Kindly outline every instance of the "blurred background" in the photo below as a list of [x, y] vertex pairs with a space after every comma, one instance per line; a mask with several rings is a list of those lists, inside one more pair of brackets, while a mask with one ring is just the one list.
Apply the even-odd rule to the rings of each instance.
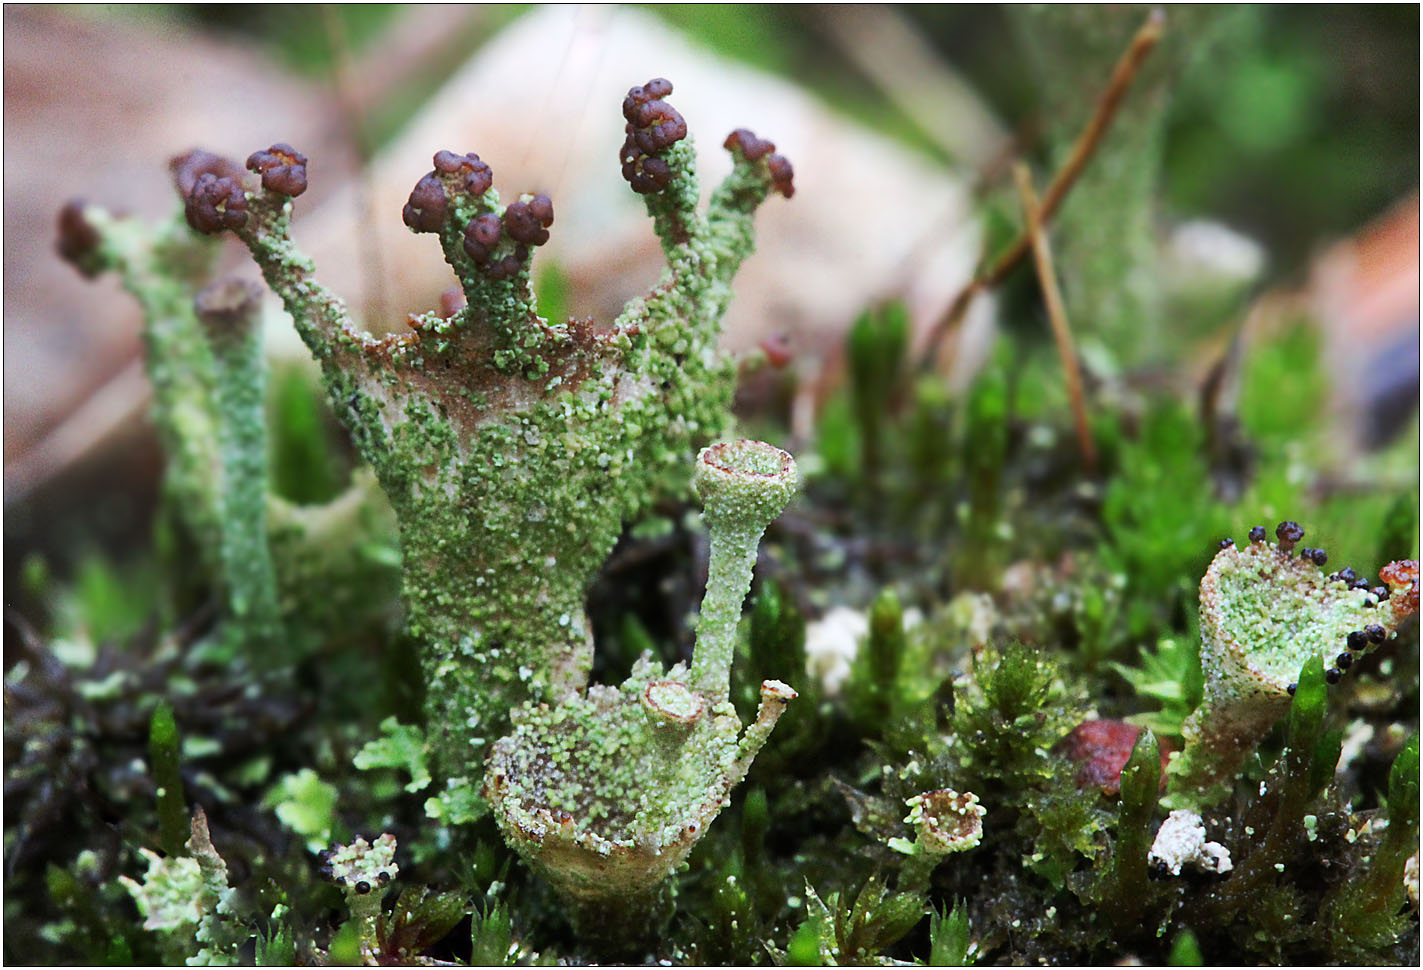
[[[845, 331], [865, 308], [893, 299], [908, 307], [916, 354], [977, 267], [1016, 232], [1018, 213], [1008, 163], [1023, 157], [1044, 185], [1087, 118], [1146, 8], [1063, 8], [1048, 12], [973, 6], [284, 6], [46, 7], [4, 7], [4, 479], [6, 571], [37, 549], [62, 568], [82, 549], [120, 549], [147, 531], [161, 458], [146, 420], [137, 307], [112, 278], [86, 282], [54, 254], [55, 213], [73, 196], [153, 219], [174, 210], [166, 160], [196, 145], [237, 158], [282, 140], [311, 157], [311, 189], [297, 204], [296, 237], [316, 259], [320, 278], [358, 308], [372, 331], [399, 329], [407, 313], [432, 309], [451, 281], [432, 240], [405, 232], [398, 209], [438, 148], [477, 152], [493, 167], [500, 192], [548, 191], [558, 218], [535, 275], [541, 303], [551, 315], [591, 315], [604, 324], [657, 277], [661, 260], [640, 204], [617, 175], [618, 107], [626, 87], [665, 74], [698, 144], [704, 189], [729, 168], [719, 142], [735, 126], [772, 139], [796, 166], [797, 196], [758, 215], [759, 251], [738, 279], [726, 345], [744, 351], [771, 337], [790, 346], [796, 391], [785, 418], [801, 434], [841, 370]], [[1094, 247], [1066, 245], [1060, 259], [1070, 306], [1098, 307], [1075, 317], [1080, 354], [1096, 374], [1197, 382], [1236, 333], [1265, 333], [1283, 317], [1312, 320], [1329, 366], [1327, 396], [1342, 451], [1369, 449], [1417, 428], [1419, 332], [1419, 9], [1416, 5], [1168, 8], [1163, 41], [1129, 91], [1120, 116], [1062, 213], [1064, 232], [1088, 215], [1141, 257], [1131, 280], [1104, 268], [1111, 299], [1091, 304]], [[994, 328], [1042, 324], [1017, 309], [1034, 298], [1030, 272], [1021, 284], [981, 301], [931, 358], [950, 386], [963, 386], [986, 356]], [[269, 334], [272, 355], [300, 366], [306, 355], [274, 306]], [[1108, 217], [1134, 191], [1152, 195], [1131, 227]], [[256, 276], [234, 243], [223, 266]]]

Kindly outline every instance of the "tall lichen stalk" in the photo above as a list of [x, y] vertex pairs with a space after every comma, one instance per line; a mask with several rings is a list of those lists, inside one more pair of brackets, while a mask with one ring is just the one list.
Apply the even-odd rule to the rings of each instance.
[[343, 302], [313, 279], [313, 267], [289, 236], [290, 200], [305, 184], [305, 158], [284, 145], [253, 155], [247, 166], [262, 175], [263, 187], [244, 188], [230, 176], [198, 183], [188, 195], [190, 222], [209, 231], [235, 230], [292, 316], [302, 339], [319, 363], [333, 404], [376, 474], [399, 519], [404, 566], [403, 595], [408, 630], [422, 643], [428, 727], [436, 761], [447, 777], [477, 776], [487, 746], [507, 728], [509, 710], [528, 699], [555, 699], [585, 689], [592, 662], [592, 639], [583, 601], [586, 588], [628, 520], [642, 513], [656, 495], [686, 490], [686, 471], [696, 447], [725, 430], [733, 386], [731, 364], [716, 348], [720, 320], [731, 297], [730, 280], [752, 247], [752, 214], [773, 188], [790, 195], [790, 166], [767, 143], [741, 131], [728, 140], [735, 166], [701, 215], [685, 121], [664, 100], [672, 85], [659, 79], [628, 94], [624, 176], [644, 195], [668, 264], [652, 294], [630, 304], [607, 331], [581, 320], [553, 324], [536, 315], [529, 271], [529, 250], [547, 240], [553, 204], [540, 194], [504, 205], [491, 187], [490, 168], [476, 156], [440, 152], [411, 195], [404, 220], [414, 231], [434, 233], [465, 294], [466, 306], [452, 314], [412, 316], [412, 332], [375, 339], [359, 330]]
[[255, 284], [238, 280], [224, 280], [203, 289], [194, 300], [196, 312], [210, 345], [216, 366], [216, 402], [224, 417], [217, 429], [221, 464], [219, 512], [224, 525], [220, 550], [235, 631], [257, 656], [270, 663], [278, 649], [281, 629], [275, 571], [268, 539], [267, 515], [268, 473], [265, 403], [266, 374], [260, 319], [261, 289]]
[[191, 536], [205, 572], [220, 574], [222, 531], [219, 509], [221, 489], [217, 399], [215, 365], [193, 308], [194, 295], [211, 270], [217, 248], [176, 221], [155, 226], [136, 220], [116, 217], [100, 207], [75, 200], [64, 207], [59, 218], [59, 252], [85, 276], [93, 279], [110, 270], [117, 272], [125, 289], [139, 301], [145, 318], [142, 336], [157, 428], [166, 459], [164, 490], [169, 503]]
[[[389, 545], [395, 526], [371, 474], [359, 469], [344, 493], [321, 505], [297, 505], [274, 492], [267, 467], [269, 438], [264, 399], [267, 364], [262, 350], [260, 288], [231, 278], [207, 284], [216, 251], [215, 242], [194, 231], [192, 202], [168, 220], [153, 222], [115, 214], [96, 204], [74, 200], [61, 209], [58, 252], [88, 278], [113, 270], [143, 310], [144, 365], [152, 390], [151, 416], [164, 450], [164, 513], [187, 539], [193, 555], [181, 563], [183, 579], [217, 586], [233, 644], [242, 644], [262, 671], [298, 661], [310, 648], [384, 620], [394, 597], [391, 569], [367, 550]], [[240, 166], [200, 150], [172, 159], [171, 170], [180, 194], [189, 197], [198, 184], [243, 177]]]

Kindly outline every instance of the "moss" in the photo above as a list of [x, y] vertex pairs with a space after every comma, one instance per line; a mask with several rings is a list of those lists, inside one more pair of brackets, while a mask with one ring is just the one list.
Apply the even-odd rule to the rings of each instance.
[[1412, 927], [1412, 920], [1405, 911], [1405, 872], [1408, 859], [1418, 853], [1419, 825], [1419, 741], [1415, 733], [1398, 753], [1389, 774], [1387, 827], [1364, 861], [1363, 877], [1340, 882], [1323, 902], [1320, 924], [1325, 940], [1329, 941], [1334, 958], [1342, 962], [1361, 961], [1401, 940]]

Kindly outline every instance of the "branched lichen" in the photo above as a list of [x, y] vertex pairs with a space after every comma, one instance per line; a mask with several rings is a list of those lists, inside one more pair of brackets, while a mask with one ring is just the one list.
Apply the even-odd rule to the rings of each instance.
[[239, 949], [252, 935], [234, 910], [227, 866], [212, 844], [204, 811], [199, 807], [191, 822], [191, 835], [185, 846], [186, 855], [162, 857], [147, 849], [139, 849], [149, 866], [141, 883], [123, 875], [118, 880], [130, 892], [144, 917], [144, 929], [165, 934], [165, 953], [192, 966], [216, 966], [237, 965]]
[[[256, 646], [265, 642], [264, 663], [294, 659], [298, 651], [270, 649], [280, 625], [286, 645], [310, 643], [313, 637], [358, 626], [361, 620], [390, 612], [392, 566], [372, 558], [367, 550], [389, 545], [394, 529], [386, 503], [368, 472], [358, 471], [348, 489], [325, 505], [297, 506], [270, 492], [266, 480], [267, 443], [262, 397], [266, 368], [262, 358], [257, 305], [244, 284], [229, 281], [204, 290], [216, 251], [213, 241], [193, 229], [182, 210], [169, 220], [156, 223], [113, 214], [100, 205], [75, 200], [61, 209], [58, 251], [87, 277], [113, 270], [142, 308], [146, 374], [153, 389], [152, 415], [165, 455], [165, 502], [191, 539], [201, 577], [223, 588], [238, 636]], [[189, 201], [200, 180], [243, 178], [239, 166], [205, 152], [192, 150], [170, 164], [178, 191]], [[220, 293], [237, 301], [224, 307]]]
[[490, 167], [476, 155], [442, 151], [412, 192], [402, 218], [413, 231], [434, 234], [467, 299], [452, 316], [412, 316], [410, 332], [377, 339], [360, 332], [343, 303], [313, 279], [313, 267], [289, 236], [291, 184], [272, 184], [268, 160], [290, 167], [288, 145], [252, 156], [247, 165], [265, 174], [261, 188], [227, 173], [188, 192], [190, 221], [198, 231], [233, 230], [249, 249], [320, 365], [332, 402], [389, 497], [400, 523], [407, 628], [422, 642], [429, 736], [436, 766], [463, 793], [477, 788], [484, 756], [521, 702], [567, 699], [587, 687], [593, 641], [583, 605], [585, 589], [626, 522], [640, 513], [657, 493], [685, 488], [684, 462], [694, 446], [724, 430], [731, 391], [731, 365], [715, 348], [720, 319], [731, 297], [730, 280], [752, 246], [752, 214], [771, 190], [791, 194], [789, 164], [749, 133], [728, 141], [735, 165], [702, 216], [684, 120], [665, 99], [672, 85], [658, 78], [630, 92], [623, 108], [629, 138], [622, 155], [625, 176], [645, 198], [669, 266], [650, 296], [632, 303], [608, 331], [584, 321], [551, 323], [537, 316], [529, 280], [530, 251], [545, 242], [555, 213], [547, 196], [529, 194], [505, 206], [493, 189]]

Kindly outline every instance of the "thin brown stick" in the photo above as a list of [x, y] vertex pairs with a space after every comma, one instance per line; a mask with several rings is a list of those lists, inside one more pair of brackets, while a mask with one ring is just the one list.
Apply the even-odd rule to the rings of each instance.
[[[1091, 159], [1114, 118], [1141, 65], [1160, 40], [1164, 30], [1165, 18], [1161, 8], [1154, 8], [1136, 33], [1116, 64], [1107, 87], [1098, 100], [1094, 112], [1075, 142], [1069, 155], [1050, 182], [1039, 211], [1042, 223], [1048, 223]], [[921, 367], [930, 368], [943, 340], [959, 326], [977, 294], [1000, 284], [1027, 254], [1030, 248], [1029, 236], [1025, 229], [994, 262], [988, 271], [977, 276], [966, 285], [931, 331], [921, 358]]]
[[1054, 268], [1050, 246], [1042, 224], [1042, 208], [1038, 201], [1027, 166], [1020, 162], [1014, 166], [1013, 173], [1024, 215], [1025, 226], [1049, 320], [1063, 368], [1084, 464], [1091, 475], [1096, 472], [1096, 452], [1089, 425], [1080, 371], [1066, 312]]

